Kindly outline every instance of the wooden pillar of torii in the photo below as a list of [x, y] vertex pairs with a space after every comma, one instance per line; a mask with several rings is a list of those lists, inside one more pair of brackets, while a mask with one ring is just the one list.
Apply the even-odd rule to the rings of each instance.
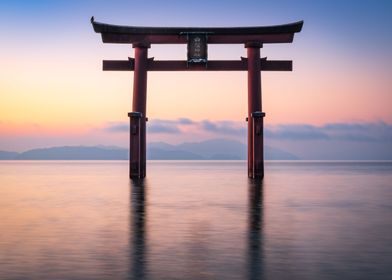
[[[127, 60], [103, 60], [103, 71], [134, 71], [132, 112], [128, 113], [130, 120], [130, 153], [129, 178], [144, 178], [146, 174], [146, 118], [147, 76], [148, 71], [248, 71], [248, 113], [247, 117], [248, 125], [248, 177], [253, 178], [264, 178], [263, 129], [263, 119], [265, 114], [262, 110], [261, 83], [261, 71], [292, 71], [292, 61], [270, 60], [260, 57], [260, 48], [269, 43], [292, 43], [295, 33], [301, 32], [303, 21], [283, 25], [254, 27], [221, 27], [217, 28], [199, 27], [140, 27], [112, 25], [96, 22], [92, 17], [91, 22], [95, 32], [101, 33], [103, 43], [111, 43], [132, 44], [136, 56]], [[187, 44], [187, 59], [182, 61], [157, 61], [152, 58], [148, 58], [148, 50], [152, 44]], [[247, 50], [247, 57], [239, 60], [224, 60], [212, 61], [207, 59], [207, 44], [243, 44]]]

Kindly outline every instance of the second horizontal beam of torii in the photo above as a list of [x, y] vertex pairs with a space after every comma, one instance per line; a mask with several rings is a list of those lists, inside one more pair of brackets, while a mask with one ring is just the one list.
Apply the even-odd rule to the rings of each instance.
[[[248, 62], [247, 58], [241, 58], [241, 60], [211, 60], [206, 64], [190, 64], [185, 61], [177, 61], [173, 60], [163, 61], [155, 61], [153, 57], [148, 60], [147, 70], [150, 71], [244, 71], [248, 70]], [[103, 60], [103, 71], [134, 71], [134, 59], [129, 57], [129, 60]], [[260, 59], [262, 71], [292, 71], [292, 61], [288, 60], [268, 60], [265, 58]]]

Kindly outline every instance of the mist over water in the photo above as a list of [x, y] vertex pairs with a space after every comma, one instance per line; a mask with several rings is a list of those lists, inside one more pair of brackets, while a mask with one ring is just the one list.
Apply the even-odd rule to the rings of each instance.
[[392, 162], [266, 162], [266, 177], [263, 182], [247, 179], [245, 161], [148, 161], [147, 179], [133, 182], [128, 179], [128, 162], [122, 161], [1, 161], [0, 166], [0, 279], [388, 279], [392, 273]]

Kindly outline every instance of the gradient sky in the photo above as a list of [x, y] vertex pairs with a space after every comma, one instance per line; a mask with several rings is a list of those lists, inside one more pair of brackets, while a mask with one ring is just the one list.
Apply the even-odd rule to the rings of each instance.
[[[271, 59], [293, 59], [294, 72], [264, 72], [262, 76], [263, 108], [267, 115], [265, 120], [271, 141], [283, 133], [289, 142], [292, 131], [305, 134], [296, 140], [309, 136], [309, 129], [327, 134], [331, 141], [331, 125], [363, 141], [364, 137], [375, 137], [384, 143], [381, 149], [392, 148], [392, 52], [392, 1], [337, 0], [329, 1], [210, 1], [170, 1], [29, 1], [1, 0], [0, 5], [0, 150], [20, 151], [35, 147], [62, 145], [127, 145], [127, 134], [122, 127], [128, 122], [127, 113], [131, 107], [133, 72], [102, 72], [101, 59], [125, 59], [134, 54], [130, 45], [103, 44], [99, 35], [94, 33], [89, 20], [92, 15], [99, 22], [139, 26], [255, 26], [280, 24], [304, 20], [303, 30], [296, 34], [293, 44], [265, 45], [261, 54]], [[230, 136], [243, 141], [247, 106], [246, 72], [188, 72], [149, 72], [147, 112], [150, 122], [149, 141], [178, 142]], [[148, 54], [158, 59], [186, 59], [186, 45], [153, 45]], [[209, 59], [238, 59], [246, 54], [243, 45], [209, 45]], [[188, 124], [180, 121], [186, 119]]]

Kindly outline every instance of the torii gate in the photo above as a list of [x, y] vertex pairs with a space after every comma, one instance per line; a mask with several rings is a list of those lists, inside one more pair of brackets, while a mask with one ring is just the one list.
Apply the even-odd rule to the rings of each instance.
[[[103, 60], [103, 71], [134, 71], [133, 93], [132, 112], [128, 113], [130, 120], [130, 143], [129, 178], [144, 178], [146, 174], [146, 105], [147, 71], [248, 71], [248, 125], [248, 178], [264, 178], [263, 125], [263, 119], [265, 115], [262, 111], [261, 84], [261, 71], [292, 71], [292, 61], [272, 61], [260, 57], [260, 48], [267, 43], [292, 43], [295, 33], [300, 32], [303, 25], [303, 21], [283, 25], [254, 27], [236, 27], [232, 28], [218, 27], [139, 27], [114, 25], [96, 22], [92, 16], [91, 21], [95, 32], [101, 33], [103, 43], [114, 43], [131, 44], [135, 50], [135, 58], [129, 58], [123, 61], [113, 60]], [[181, 61], [156, 61], [152, 58], [148, 58], [148, 49], [152, 44], [187, 44], [187, 60]], [[207, 59], [207, 50], [208, 44], [243, 44], [247, 50], [247, 57], [239, 60], [227, 60], [211, 61]]]

